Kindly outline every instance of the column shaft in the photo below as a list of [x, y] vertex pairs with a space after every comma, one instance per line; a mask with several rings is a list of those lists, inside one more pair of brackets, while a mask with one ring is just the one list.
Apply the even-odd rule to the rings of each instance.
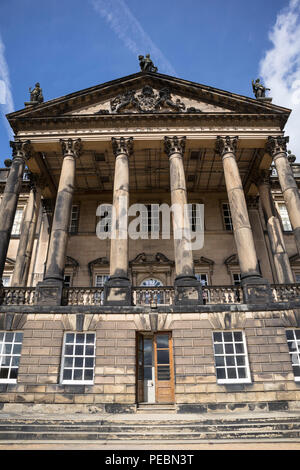
[[22, 222], [22, 228], [13, 275], [12, 280], [12, 286], [26, 286], [27, 284], [29, 270], [36, 228], [40, 205], [41, 195], [41, 188], [33, 185], [30, 192], [26, 208]]
[[276, 273], [277, 281], [279, 283], [293, 283], [294, 279], [284, 241], [281, 225], [276, 213], [272, 197], [269, 176], [269, 172], [266, 174], [262, 174], [258, 184], [260, 199], [270, 241]]
[[238, 255], [241, 273], [241, 280], [243, 289], [244, 303], [267, 303], [271, 301], [271, 293], [268, 282], [262, 277], [259, 271], [258, 261], [251, 227], [243, 188], [235, 156], [238, 137], [217, 137], [216, 151], [222, 155], [224, 173], [230, 208], [235, 239]]
[[165, 151], [169, 158], [170, 170], [170, 179], [171, 201], [173, 211], [172, 216], [174, 244], [175, 266], [175, 271], [176, 275], [175, 282], [175, 303], [185, 304], [198, 304], [203, 303], [201, 286], [194, 274], [194, 267], [191, 243], [191, 230], [187, 207], [187, 194], [185, 176], [183, 162], [183, 156], [185, 148], [185, 137], [179, 138], [177, 136], [169, 137], [166, 136], [164, 141]]
[[44, 281], [54, 280], [63, 283], [65, 261], [69, 227], [74, 189], [76, 162], [76, 158], [81, 146], [80, 139], [75, 140], [69, 139], [67, 141], [61, 140], [62, 149], [64, 157], [61, 172], [52, 226], [46, 270]]
[[289, 162], [287, 156], [287, 144], [289, 141], [289, 137], [269, 137], [267, 145], [267, 150], [273, 158], [277, 172], [282, 192], [289, 216], [293, 230], [298, 252], [300, 255], [300, 196], [298, 187], [296, 182]]
[[261, 277], [259, 272], [258, 263], [252, 231], [249, 219], [245, 197], [243, 188], [235, 156], [238, 137], [231, 138], [229, 137], [222, 138], [218, 136], [217, 147], [217, 151], [222, 155], [224, 174], [231, 214], [234, 233], [238, 254], [241, 272], [241, 278], [244, 279], [251, 277]]
[[8, 248], [18, 200], [22, 185], [25, 166], [25, 162], [29, 155], [30, 143], [29, 141], [23, 142], [18, 140], [10, 143], [13, 150], [13, 158], [12, 163], [6, 183], [0, 208], [0, 281], [2, 284], [2, 278], [6, 260]]
[[106, 305], [132, 305], [131, 285], [128, 276], [128, 220], [129, 198], [129, 157], [133, 151], [133, 137], [126, 139], [122, 137], [120, 138], [112, 138], [112, 148], [116, 159], [115, 164], [114, 186], [113, 193], [112, 229], [111, 238], [110, 263], [110, 277], [105, 285], [104, 296]]
[[128, 278], [128, 220], [129, 198], [129, 156], [132, 151], [132, 139], [126, 141], [122, 138], [118, 140], [113, 138], [113, 150], [116, 158], [115, 165], [113, 196], [113, 209], [112, 232], [110, 258], [110, 276], [115, 277]]

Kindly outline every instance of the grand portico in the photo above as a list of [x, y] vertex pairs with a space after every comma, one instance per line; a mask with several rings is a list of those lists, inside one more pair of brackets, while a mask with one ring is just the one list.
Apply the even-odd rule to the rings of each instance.
[[[188, 405], [241, 402], [245, 407], [281, 401], [295, 408], [299, 395], [285, 330], [296, 332], [299, 325], [299, 285], [292, 265], [300, 254], [300, 204], [297, 178], [288, 158], [284, 127], [291, 110], [273, 105], [269, 99], [245, 97], [154, 72], [138, 73], [53, 100], [40, 103], [28, 103], [24, 109], [7, 116], [15, 134], [13, 156], [0, 211], [0, 275], [4, 273], [12, 228], [26, 162], [34, 182], [23, 221], [12, 286], [2, 288], [2, 331], [25, 331], [17, 382], [5, 393], [8, 402], [21, 400], [35, 404], [42, 386], [43, 400], [54, 405], [60, 403], [114, 405], [133, 411], [139, 402], [175, 403], [178, 410], [188, 409]], [[124, 230], [120, 223], [120, 200], [127, 210], [131, 204], [204, 204], [204, 247], [193, 251], [186, 239], [172, 239], [176, 229], [184, 226], [184, 220], [172, 217], [171, 239], [129, 239], [126, 226], [123, 237], [101, 240], [96, 236], [98, 204], [113, 204], [117, 215], [113, 225], [118, 233]], [[66, 347], [77, 344], [77, 340], [95, 349], [88, 366], [67, 366]], [[292, 226], [292, 231], [287, 237], [276, 208], [271, 171], [272, 161], [275, 166], [276, 180]], [[32, 263], [32, 239], [41, 205], [45, 208], [38, 240], [48, 238], [48, 243], [39, 243]], [[216, 344], [232, 345], [231, 363], [225, 352], [218, 354]], [[264, 381], [273, 383], [273, 393], [264, 390]], [[29, 264], [38, 283], [30, 282]], [[239, 384], [242, 393], [236, 394], [230, 386]], [[63, 398], [67, 388], [71, 402]], [[76, 361], [75, 349], [70, 357]], [[82, 384], [81, 392], [74, 388]], [[47, 330], [48, 340], [42, 337]], [[153, 212], [146, 215], [153, 220]]]

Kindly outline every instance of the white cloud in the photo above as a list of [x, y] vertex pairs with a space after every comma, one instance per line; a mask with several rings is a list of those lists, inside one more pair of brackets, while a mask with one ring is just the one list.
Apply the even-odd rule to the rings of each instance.
[[289, 149], [297, 156], [297, 161], [300, 161], [300, 134], [299, 130], [300, 116], [300, 0], [290, 0], [289, 5], [278, 14], [275, 24], [269, 34], [269, 38], [272, 43], [272, 48], [267, 51], [260, 64], [260, 73], [267, 87], [272, 89], [269, 95], [273, 97], [273, 104], [293, 109], [285, 129], [285, 134], [290, 137]]
[[3, 113], [3, 117], [8, 134], [10, 139], [13, 139], [13, 132], [4, 114], [10, 113], [14, 111], [14, 103], [11, 90], [11, 86], [8, 66], [5, 57], [5, 48], [0, 34], [0, 105], [1, 113]]
[[159, 68], [158, 72], [162, 71], [167, 74], [172, 75], [176, 75], [175, 70], [157, 46], [156, 46], [127, 6], [124, 0], [91, 0], [94, 8], [106, 21], [124, 44], [127, 49], [137, 56], [141, 54], [144, 55], [149, 52], [155, 65]]

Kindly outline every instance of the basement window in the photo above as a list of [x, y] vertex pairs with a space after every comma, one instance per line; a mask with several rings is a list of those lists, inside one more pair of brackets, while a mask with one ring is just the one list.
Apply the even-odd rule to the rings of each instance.
[[228, 331], [213, 332], [213, 338], [215, 361], [216, 375], [218, 384], [250, 383], [251, 382], [250, 372], [244, 332], [240, 331], [236, 331], [232, 332]]
[[290, 330], [286, 330], [287, 344], [288, 344], [289, 352], [291, 359], [294, 376], [296, 382], [300, 382], [300, 329], [294, 329]]
[[95, 350], [95, 333], [75, 333], [67, 332], [64, 337], [61, 374], [61, 384], [93, 384], [94, 378]]
[[0, 334], [0, 383], [16, 383], [17, 381], [18, 371], [22, 345], [23, 333], [17, 332], [7, 332], [1, 331]]

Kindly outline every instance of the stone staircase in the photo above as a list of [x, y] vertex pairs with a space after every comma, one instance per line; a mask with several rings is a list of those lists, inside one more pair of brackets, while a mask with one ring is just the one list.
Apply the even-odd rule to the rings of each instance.
[[63, 418], [58, 416], [26, 417], [0, 416], [0, 442], [37, 441], [127, 441], [134, 441], [147, 442], [151, 441], [168, 442], [207, 442], [246, 441], [266, 441], [273, 442], [277, 440], [284, 441], [300, 441], [300, 413], [291, 413], [267, 413], [263, 415], [256, 416], [252, 414], [248, 416], [228, 415], [177, 415], [171, 414], [113, 415], [96, 417], [92, 416], [71, 416]]

